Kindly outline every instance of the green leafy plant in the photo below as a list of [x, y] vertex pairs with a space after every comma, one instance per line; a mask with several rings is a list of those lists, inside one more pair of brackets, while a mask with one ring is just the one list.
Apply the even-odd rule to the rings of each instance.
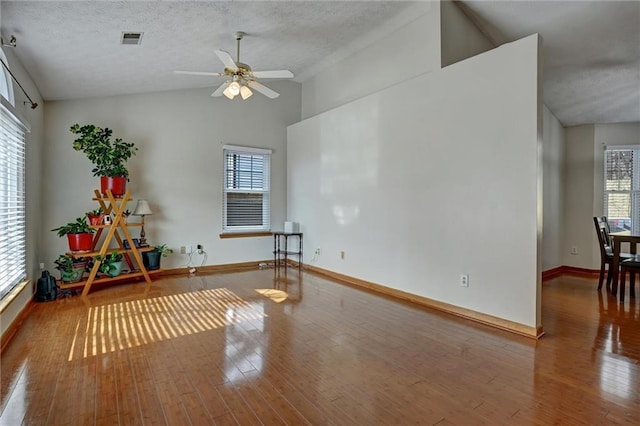
[[102, 207], [99, 207], [99, 208], [86, 212], [86, 215], [89, 216], [98, 216], [102, 214], [104, 214]]
[[111, 141], [112, 130], [92, 125], [83, 125], [75, 124], [69, 128], [71, 132], [80, 136], [72, 142], [74, 150], [83, 152], [87, 157], [95, 166], [92, 170], [94, 176], [121, 177], [128, 178], [129, 174], [125, 164], [128, 159], [135, 155], [138, 149], [133, 143], [124, 142], [119, 138]]
[[161, 244], [163, 245], [158, 245], [154, 247], [154, 250], [159, 253], [163, 257], [167, 257], [168, 255], [174, 251], [165, 244]]
[[99, 272], [112, 276], [114, 276], [114, 272], [118, 269], [115, 263], [122, 261], [123, 255], [115, 251], [103, 257], [101, 256], [96, 256], [96, 260], [100, 261]]
[[58, 236], [62, 237], [68, 234], [78, 234], [87, 233], [92, 234], [96, 231], [86, 222], [85, 217], [78, 217], [75, 221], [51, 230], [52, 231], [56, 231]]
[[81, 267], [85, 270], [87, 270], [87, 266], [89, 262], [89, 258], [84, 257], [80, 257], [76, 258], [62, 254], [54, 261], [55, 268], [63, 272], [69, 272], [77, 268]]
[[66, 282], [72, 282], [79, 281], [88, 269], [90, 258], [82, 257], [76, 258], [62, 254], [54, 262], [56, 270], [57, 268], [61, 273], [61, 279]]

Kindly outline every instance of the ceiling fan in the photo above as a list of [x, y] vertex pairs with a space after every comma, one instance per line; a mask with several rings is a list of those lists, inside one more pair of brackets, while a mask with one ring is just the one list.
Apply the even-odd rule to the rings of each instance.
[[251, 88], [272, 99], [278, 98], [279, 94], [256, 80], [261, 79], [277, 79], [294, 78], [293, 72], [286, 70], [253, 71], [250, 66], [244, 63], [240, 62], [240, 40], [247, 34], [243, 32], [237, 32], [234, 34], [237, 42], [237, 58], [235, 62], [229, 53], [223, 50], [215, 50], [214, 52], [223, 63], [225, 67], [223, 72], [218, 73], [214, 72], [184, 71], [179, 70], [173, 71], [177, 74], [198, 75], [203, 76], [228, 77], [228, 79], [224, 82], [213, 92], [211, 96], [218, 97], [223, 95], [230, 99], [240, 94], [243, 100], [249, 98], [253, 94]]

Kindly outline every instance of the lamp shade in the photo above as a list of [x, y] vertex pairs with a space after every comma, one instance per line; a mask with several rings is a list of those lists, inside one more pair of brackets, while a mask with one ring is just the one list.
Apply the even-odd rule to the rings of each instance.
[[240, 92], [240, 85], [237, 81], [233, 81], [228, 87], [227, 90], [229, 90], [229, 93], [235, 96], [236, 94], [237, 96]]
[[249, 98], [253, 94], [251, 90], [246, 86], [242, 86], [240, 89], [240, 93], [243, 100], [245, 100]]
[[132, 214], [138, 216], [152, 215], [152, 212], [147, 201], [143, 199], [139, 200], [138, 200], [135, 208]]
[[223, 92], [224, 96], [228, 97], [227, 98], [232, 100], [236, 95], [230, 92], [232, 91], [230, 90], [228, 86]]

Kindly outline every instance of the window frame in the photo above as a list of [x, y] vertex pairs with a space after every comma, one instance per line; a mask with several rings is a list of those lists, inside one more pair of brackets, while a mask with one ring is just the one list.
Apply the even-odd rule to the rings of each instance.
[[[629, 231], [635, 235], [640, 234], [640, 145], [610, 145], [604, 147], [603, 160], [603, 213], [606, 217], [612, 232]], [[607, 190], [608, 179], [607, 169], [608, 161], [608, 154], [615, 151], [629, 151], [633, 152], [630, 182], [630, 188], [626, 190], [615, 189]], [[629, 218], [630, 222], [629, 229], [620, 227], [618, 220], [627, 219], [610, 216], [609, 202], [610, 196], [615, 194], [622, 195], [628, 194], [629, 202]]]
[[[223, 157], [222, 210], [222, 232], [221, 237], [236, 235], [262, 236], [271, 232], [271, 206], [270, 201], [271, 197], [270, 180], [272, 150], [268, 149], [231, 145], [223, 145]], [[228, 194], [249, 194], [253, 195], [258, 194], [262, 195], [262, 225], [229, 225], [229, 217]], [[258, 157], [262, 158], [262, 173], [257, 177], [261, 177], [262, 184], [260, 189], [253, 187], [253, 170], [243, 172], [251, 174], [251, 188], [235, 188], [227, 186], [230, 183], [229, 176], [230, 171], [235, 176], [242, 171], [237, 168], [229, 168], [229, 155], [234, 155]], [[238, 182], [238, 178], [234, 177], [231, 182]]]

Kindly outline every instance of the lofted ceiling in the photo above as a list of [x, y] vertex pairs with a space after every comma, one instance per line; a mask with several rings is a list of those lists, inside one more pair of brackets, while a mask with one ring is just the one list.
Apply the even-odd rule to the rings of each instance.
[[[236, 45], [233, 33], [240, 30], [248, 33], [242, 41], [241, 60], [260, 70], [289, 68], [300, 82], [415, 18], [426, 8], [425, 2], [379, 1], [12, 1], [2, 0], [0, 4], [1, 30], [5, 43], [12, 34], [18, 38], [15, 53], [30, 74], [45, 100], [59, 100], [202, 87], [215, 88], [221, 81], [210, 77], [175, 75], [173, 69], [221, 72], [221, 62], [212, 52], [216, 49], [228, 50], [235, 59]], [[565, 126], [589, 123], [640, 122], [640, 1], [500, 1], [468, 0], [457, 3], [496, 45], [538, 32], [544, 39], [544, 102]], [[120, 45], [121, 32], [143, 32], [142, 43], [137, 46]]]

